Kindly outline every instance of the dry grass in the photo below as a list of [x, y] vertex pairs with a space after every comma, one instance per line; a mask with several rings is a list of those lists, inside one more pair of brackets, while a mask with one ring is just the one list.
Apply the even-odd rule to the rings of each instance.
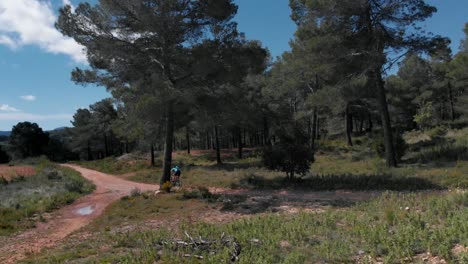
[[21, 176], [27, 177], [32, 176], [36, 174], [36, 171], [34, 167], [30, 166], [16, 166], [0, 165], [0, 177], [2, 177], [8, 181]]

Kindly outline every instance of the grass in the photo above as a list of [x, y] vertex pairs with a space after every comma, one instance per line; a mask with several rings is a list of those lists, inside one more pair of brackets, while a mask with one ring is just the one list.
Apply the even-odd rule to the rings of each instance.
[[74, 201], [79, 197], [92, 191], [94, 187], [91, 183], [86, 180], [76, 171], [66, 168], [60, 167], [43, 159], [37, 161], [35, 168], [37, 172], [34, 176], [24, 177], [20, 176], [9, 181], [0, 184], [0, 236], [9, 235], [35, 226], [38, 219], [43, 220], [42, 214], [50, 212]]
[[189, 202], [184, 201], [181, 194], [161, 194], [157, 196], [147, 193], [140, 193], [123, 197], [123, 198], [106, 209], [105, 213], [96, 220], [89, 226], [89, 230], [109, 230], [118, 227], [141, 223], [150, 219], [153, 221], [168, 219], [176, 219], [188, 217], [191, 214], [207, 207], [209, 205], [197, 200], [193, 200]]
[[[171, 242], [176, 239], [189, 241], [184, 234], [184, 230], [193, 237], [210, 241], [219, 240], [223, 233], [234, 238], [241, 247], [238, 263], [341, 263], [356, 262], [359, 257], [364, 264], [366, 259], [380, 260], [386, 263], [417, 262], [416, 255], [428, 252], [452, 262], [461, 263], [466, 259], [466, 255], [454, 255], [451, 250], [457, 245], [468, 246], [468, 192], [455, 193], [433, 194], [429, 193], [407, 194], [392, 193], [388, 192], [373, 201], [360, 204], [354, 207], [342, 209], [331, 209], [323, 213], [275, 214], [266, 214], [225, 224], [214, 224], [181, 222], [176, 229], [163, 227], [152, 231], [140, 231], [106, 232], [78, 244], [67, 244], [58, 249], [45, 252], [43, 256], [30, 259], [27, 263], [174, 263], [221, 263], [229, 262], [233, 250], [218, 244], [205, 250], [175, 247]], [[167, 202], [170, 209], [183, 206], [186, 201], [182, 201], [171, 195], [165, 197], [166, 202], [153, 202], [161, 206]], [[145, 202], [140, 196], [133, 203], [129, 200], [118, 203], [128, 203], [129, 208]], [[183, 254], [194, 254], [203, 256], [203, 261], [182, 257]], [[187, 219], [184, 215], [177, 219]], [[185, 210], [174, 210], [181, 212]]]

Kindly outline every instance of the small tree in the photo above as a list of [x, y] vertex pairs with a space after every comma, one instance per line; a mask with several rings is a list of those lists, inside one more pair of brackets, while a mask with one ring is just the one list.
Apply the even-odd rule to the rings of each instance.
[[10, 154], [11, 152], [14, 158], [20, 158], [34, 157], [39, 156], [45, 153], [45, 149], [48, 144], [49, 140], [49, 135], [45, 132], [35, 123], [26, 122], [22, 122], [13, 127], [9, 143], [11, 149]]
[[280, 131], [278, 135], [280, 142], [276, 145], [267, 147], [264, 151], [263, 160], [265, 166], [270, 169], [277, 170], [285, 172], [287, 177], [290, 181], [294, 180], [297, 174], [304, 175], [309, 171], [311, 163], [314, 162], [314, 154], [308, 145], [308, 138], [303, 131], [296, 128], [294, 128], [292, 133], [285, 130]]
[[2, 146], [0, 146], [0, 164], [8, 163], [10, 161], [10, 157], [9, 156], [2, 148]]
[[429, 102], [424, 105], [418, 112], [414, 117], [414, 121], [416, 122], [421, 129], [425, 130], [432, 127], [434, 124], [436, 120], [436, 114], [432, 102]]

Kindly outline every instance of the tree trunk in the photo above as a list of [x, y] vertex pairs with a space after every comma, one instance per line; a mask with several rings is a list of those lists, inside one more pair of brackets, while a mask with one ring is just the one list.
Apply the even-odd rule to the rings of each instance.
[[271, 145], [269, 131], [269, 126], [268, 119], [266, 115], [264, 115], [263, 122], [263, 128], [264, 140], [263, 145]]
[[150, 147], [151, 154], [150, 152], [151, 160], [151, 166], [154, 167], [155, 167], [155, 161], [154, 148], [154, 144], [151, 144], [151, 149]]
[[243, 136], [242, 134], [243, 139], [242, 143], [243, 145], [247, 145], [246, 138], [246, 131], [244, 128], [242, 132]]
[[170, 182], [170, 174], [172, 162], [172, 156], [174, 132], [174, 119], [173, 106], [173, 102], [169, 102], [167, 107], [166, 126], [165, 144], [164, 149], [163, 175], [162, 176], [160, 181], [161, 185], [166, 182]]
[[92, 158], [92, 154], [91, 149], [90, 142], [88, 139], [87, 143], [87, 147], [88, 161], [90, 161], [94, 158]]
[[395, 150], [393, 143], [393, 136], [390, 117], [384, 84], [380, 71], [380, 68], [373, 73], [376, 82], [377, 90], [377, 98], [381, 117], [382, 121], [382, 127], [384, 132], [385, 154], [386, 159], [386, 163], [388, 167], [396, 167], [397, 165]]
[[243, 150], [242, 133], [242, 129], [240, 128], [238, 128], [237, 134], [238, 140], [237, 138], [238, 142], [237, 141], [238, 145], [238, 158], [241, 159], [243, 158]]
[[127, 139], [126, 141], [125, 146], [125, 153], [127, 153], [128, 155], [129, 151], [129, 145], [128, 147], [129, 143]]
[[368, 117], [368, 125], [367, 132], [370, 133], [373, 131], [373, 125], [371, 112], [369, 110]]
[[314, 108], [313, 113], [312, 131], [311, 132], [311, 146], [310, 146], [313, 151], [315, 148], [315, 143], [317, 132], [317, 121], [318, 119], [317, 108]]
[[104, 154], [106, 158], [109, 154], [108, 151], [108, 149], [107, 135], [105, 132], [104, 134], [104, 140], [105, 152]]
[[214, 129], [215, 135], [216, 151], [217, 165], [218, 163], [218, 165], [222, 163], [221, 159], [220, 150], [220, 146], [218, 134], [218, 127], [216, 124]]
[[190, 136], [189, 129], [187, 125], [186, 130], [186, 139], [187, 149], [187, 153], [190, 154], [191, 152]]
[[455, 121], [456, 113], [455, 114], [454, 102], [452, 86], [451, 82], [449, 81], [448, 83], [449, 95], [451, 115], [451, 118], [452, 122]]
[[348, 104], [345, 111], [345, 124], [346, 130], [347, 142], [348, 146], [353, 146], [352, 139], [352, 132], [353, 128], [352, 115], [350, 114], [349, 105], [350, 104]]
[[315, 130], [316, 132], [316, 140], [320, 140], [321, 137], [320, 132], [320, 119], [318, 115], [318, 112], [317, 114], [317, 118]]

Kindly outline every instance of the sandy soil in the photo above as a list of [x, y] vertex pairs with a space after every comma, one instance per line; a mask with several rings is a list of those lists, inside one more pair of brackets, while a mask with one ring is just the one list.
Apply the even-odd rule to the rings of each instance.
[[12, 238], [0, 238], [0, 263], [4, 264], [13, 263], [25, 257], [27, 254], [39, 252], [42, 248], [50, 248], [55, 246], [59, 242], [73, 232], [87, 225], [94, 219], [103, 213], [104, 209], [113, 202], [130, 193], [133, 189], [137, 188], [143, 191], [148, 191], [160, 189], [157, 185], [144, 184], [127, 181], [113, 176], [72, 165], [63, 165], [76, 170], [81, 173], [84, 177], [93, 182], [96, 186], [96, 190], [91, 194], [75, 201], [73, 204], [62, 208], [52, 214], [48, 223], [38, 223], [37, 228], [22, 233]]

